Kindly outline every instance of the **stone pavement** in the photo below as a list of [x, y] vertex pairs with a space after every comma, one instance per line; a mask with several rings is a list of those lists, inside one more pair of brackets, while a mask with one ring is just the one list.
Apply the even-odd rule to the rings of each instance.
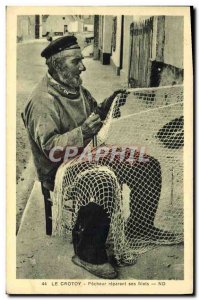
[[[60, 279], [96, 279], [98, 278], [70, 262], [73, 254], [73, 248], [71, 242], [57, 237], [49, 237], [45, 235], [44, 210], [43, 198], [41, 194], [39, 182], [35, 183], [23, 214], [21, 225], [17, 237], [17, 278]], [[137, 263], [133, 266], [118, 268], [119, 275], [119, 279], [179, 279], [183, 279], [183, 245], [171, 246], [157, 248], [140, 256]], [[116, 76], [111, 66], [104, 66], [98, 61], [94, 61], [89, 58], [85, 58], [85, 64], [87, 71], [82, 74], [83, 84], [99, 102], [109, 95], [115, 90], [124, 86], [124, 82], [121, 82], [120, 77]], [[39, 57], [40, 53], [44, 46], [44, 43], [37, 43], [35, 46], [33, 43], [20, 45], [20, 54], [23, 59], [21, 70], [22, 75], [19, 79], [20, 86], [19, 87], [21, 94], [24, 90], [25, 96], [28, 96], [29, 90], [26, 85], [30, 87], [46, 73], [45, 62]], [[26, 180], [21, 184], [26, 185]], [[26, 169], [26, 175], [30, 169]]]

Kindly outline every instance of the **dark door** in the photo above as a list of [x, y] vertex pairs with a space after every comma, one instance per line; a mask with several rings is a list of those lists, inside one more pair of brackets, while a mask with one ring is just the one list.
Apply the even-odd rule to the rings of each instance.
[[39, 39], [40, 35], [39, 37], [40, 33], [40, 16], [39, 15], [35, 15], [35, 38], [38, 39]]

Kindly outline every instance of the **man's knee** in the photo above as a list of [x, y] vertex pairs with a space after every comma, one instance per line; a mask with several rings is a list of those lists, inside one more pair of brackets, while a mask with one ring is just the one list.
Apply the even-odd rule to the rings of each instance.
[[104, 189], [105, 187], [109, 188], [118, 186], [117, 185], [117, 179], [114, 173], [109, 168], [105, 167], [100, 167], [102, 168], [96, 168], [92, 169], [87, 172], [82, 173], [82, 175], [80, 175], [81, 181], [86, 181], [87, 185], [88, 183], [90, 187], [94, 188], [93, 191], [100, 189]]
[[80, 200], [81, 198], [85, 202], [89, 203], [91, 201], [105, 205], [106, 201], [113, 201], [117, 192], [119, 185], [116, 177], [114, 173], [110, 169], [106, 167], [100, 168], [94, 168], [83, 172], [78, 175], [71, 191], [73, 196], [72, 198]]

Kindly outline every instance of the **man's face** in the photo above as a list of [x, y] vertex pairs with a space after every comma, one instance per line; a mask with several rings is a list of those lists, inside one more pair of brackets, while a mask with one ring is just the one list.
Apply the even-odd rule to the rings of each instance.
[[66, 54], [64, 53], [62, 58], [56, 68], [58, 77], [61, 82], [73, 88], [77, 88], [81, 85], [82, 81], [80, 77], [81, 72], [87, 70], [82, 62], [83, 57], [80, 49], [70, 49], [72, 50], [67, 50]]

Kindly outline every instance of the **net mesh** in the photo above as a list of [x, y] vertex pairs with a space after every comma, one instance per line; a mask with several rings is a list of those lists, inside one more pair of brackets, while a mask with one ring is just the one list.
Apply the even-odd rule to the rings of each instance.
[[[97, 147], [93, 148], [91, 143], [87, 147], [86, 152], [96, 156], [98, 147], [108, 146], [110, 150], [101, 158], [93, 160], [75, 158], [61, 165], [57, 172], [53, 200], [53, 233], [66, 237], [70, 235], [76, 220], [79, 208], [86, 205], [92, 201], [102, 206], [106, 211], [111, 220], [109, 235], [107, 245], [112, 249], [118, 265], [133, 264], [139, 255], [158, 245], [179, 243], [183, 241], [183, 146], [184, 140], [183, 127], [183, 85], [152, 88], [131, 89], [127, 99], [120, 94], [115, 98], [104, 124], [97, 136]], [[123, 149], [127, 149], [121, 161], [121, 155], [113, 155], [113, 150], [122, 153]], [[128, 161], [131, 148], [135, 149], [133, 153], [133, 163]]]

